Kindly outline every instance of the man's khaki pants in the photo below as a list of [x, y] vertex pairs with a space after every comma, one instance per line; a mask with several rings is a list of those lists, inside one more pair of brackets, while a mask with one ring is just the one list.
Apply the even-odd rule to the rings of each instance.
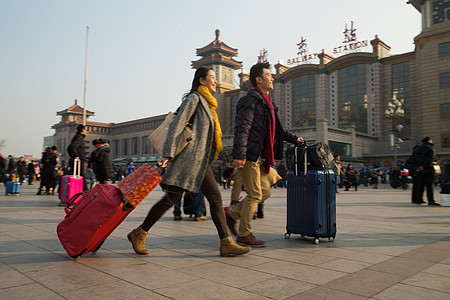
[[236, 220], [240, 220], [239, 227], [239, 236], [248, 236], [251, 232], [251, 224], [254, 214], [257, 209], [258, 204], [263, 202], [270, 197], [271, 193], [270, 187], [282, 179], [274, 168], [270, 168], [270, 173], [266, 175], [264, 162], [259, 158], [257, 162], [247, 161], [242, 169], [239, 169], [242, 177], [242, 180], [247, 196], [236, 205], [232, 209], [229, 213], [232, 218]]

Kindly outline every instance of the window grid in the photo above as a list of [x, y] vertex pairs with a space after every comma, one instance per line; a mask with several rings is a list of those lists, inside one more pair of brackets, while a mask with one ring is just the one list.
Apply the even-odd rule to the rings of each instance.
[[303, 75], [293, 79], [292, 82], [292, 119], [293, 127], [295, 128], [311, 126], [316, 126], [316, 75], [312, 74]]

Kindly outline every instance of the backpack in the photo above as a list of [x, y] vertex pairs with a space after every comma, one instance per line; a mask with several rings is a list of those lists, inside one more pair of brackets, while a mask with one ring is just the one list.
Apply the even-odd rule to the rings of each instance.
[[411, 170], [415, 169], [415, 162], [414, 157], [412, 154], [406, 161], [404, 164], [404, 167], [409, 170]]

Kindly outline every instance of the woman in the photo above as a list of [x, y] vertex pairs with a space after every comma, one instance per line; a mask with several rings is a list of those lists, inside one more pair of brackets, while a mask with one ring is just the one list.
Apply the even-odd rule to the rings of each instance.
[[[250, 252], [250, 247], [237, 245], [231, 238], [228, 233], [225, 216], [222, 204], [222, 197], [210, 165], [217, 157], [222, 149], [222, 134], [218, 118], [216, 113], [217, 101], [212, 95], [216, 90], [217, 79], [214, 72], [211, 68], [200, 67], [195, 73], [190, 92], [185, 96], [176, 116], [170, 127], [163, 149], [162, 157], [159, 161], [163, 168], [167, 166], [162, 183], [166, 188], [166, 193], [161, 200], [152, 207], [143, 223], [137, 228], [128, 234], [128, 238], [137, 254], [144, 255], [150, 253], [145, 247], [145, 241], [148, 231], [160, 218], [164, 213], [180, 200], [185, 191], [196, 193], [203, 192], [210, 205], [211, 216], [220, 238], [220, 256], [234, 256]], [[194, 138], [178, 156], [174, 157], [180, 134], [193, 115], [191, 131], [195, 134]]]
[[106, 184], [106, 181], [114, 177], [114, 169], [109, 157], [110, 149], [109, 144], [104, 142], [103, 138], [97, 138], [92, 143], [96, 149], [92, 153], [89, 159], [89, 166], [92, 167], [96, 177], [100, 184]]

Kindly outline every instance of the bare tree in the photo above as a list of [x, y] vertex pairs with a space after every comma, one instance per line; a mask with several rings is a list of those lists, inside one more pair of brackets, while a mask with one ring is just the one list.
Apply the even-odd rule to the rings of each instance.
[[7, 146], [6, 145], [7, 140], [3, 139], [1, 140], [0, 141], [0, 151], [3, 147]]

